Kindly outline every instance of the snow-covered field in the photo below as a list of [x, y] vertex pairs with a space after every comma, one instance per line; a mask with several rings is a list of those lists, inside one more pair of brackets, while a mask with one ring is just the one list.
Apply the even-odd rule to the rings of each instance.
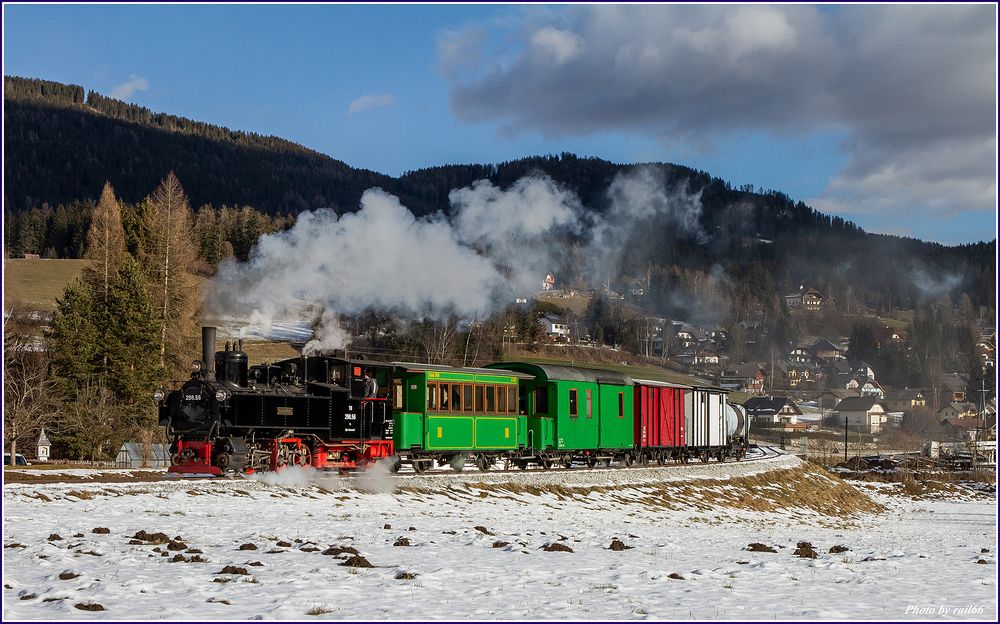
[[[954, 496], [949, 499], [915, 500], [898, 494], [898, 486], [865, 486], [866, 496], [787, 457], [737, 466], [693, 466], [686, 476], [657, 481], [656, 470], [572, 472], [528, 473], [410, 477], [375, 474], [355, 480], [289, 473], [270, 482], [247, 480], [126, 483], [8, 484], [3, 489], [3, 619], [763, 619], [996, 619], [996, 497]], [[374, 568], [344, 566], [350, 555], [330, 547], [352, 547]], [[799, 542], [809, 541], [818, 557], [804, 559], [793, 554]], [[134, 537], [140, 531], [179, 541], [155, 545]], [[751, 541], [774, 547], [775, 553], [746, 551]], [[616, 537], [629, 549], [609, 549]], [[832, 546], [846, 546], [849, 550], [831, 555]], [[555, 544], [573, 551], [546, 551]], [[229, 565], [238, 573], [220, 573]]]

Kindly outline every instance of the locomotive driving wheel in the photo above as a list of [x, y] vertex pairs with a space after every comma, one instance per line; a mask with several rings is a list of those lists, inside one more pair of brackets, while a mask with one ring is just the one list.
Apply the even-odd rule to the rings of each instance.
[[480, 471], [484, 472], [489, 471], [493, 463], [488, 456], [484, 454], [481, 454], [476, 457], [476, 466]]

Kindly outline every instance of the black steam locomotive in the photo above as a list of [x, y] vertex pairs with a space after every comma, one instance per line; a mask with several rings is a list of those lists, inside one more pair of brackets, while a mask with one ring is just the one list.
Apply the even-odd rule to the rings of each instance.
[[291, 465], [310, 465], [317, 468], [351, 469], [393, 455], [393, 421], [390, 391], [392, 366], [384, 363], [319, 356], [306, 356], [248, 367], [248, 357], [239, 343], [227, 344], [224, 350], [215, 352], [216, 328], [204, 327], [202, 333], [202, 360], [193, 363], [191, 378], [175, 391], [157, 390], [154, 395], [158, 405], [160, 426], [164, 426], [171, 441], [172, 472], [219, 475], [227, 471], [248, 473]]

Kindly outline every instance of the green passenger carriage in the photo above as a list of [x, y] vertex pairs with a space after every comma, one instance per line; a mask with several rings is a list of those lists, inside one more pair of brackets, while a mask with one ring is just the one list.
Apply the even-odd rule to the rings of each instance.
[[415, 471], [421, 472], [433, 466], [434, 462], [460, 468], [471, 456], [480, 468], [486, 469], [500, 457], [526, 449], [527, 443], [526, 418], [519, 406], [518, 382], [524, 375], [510, 371], [452, 367], [412, 363], [397, 363], [394, 385], [394, 443], [398, 456], [411, 462]]

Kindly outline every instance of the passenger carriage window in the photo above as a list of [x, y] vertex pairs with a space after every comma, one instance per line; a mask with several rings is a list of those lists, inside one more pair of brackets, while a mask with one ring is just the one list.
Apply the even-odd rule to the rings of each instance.
[[[518, 414], [518, 389], [514, 386], [509, 386], [507, 389], [507, 396], [508, 394], [507, 404], [508, 412], [512, 414]], [[526, 399], [522, 398], [522, 405], [526, 405]]]
[[469, 384], [462, 385], [463, 391], [463, 411], [468, 412], [473, 412], [473, 386]]
[[486, 409], [485, 407], [487, 413], [495, 413], [496, 409], [496, 399], [495, 401], [496, 390], [495, 386], [490, 385], [485, 387], [486, 399]]
[[624, 419], [624, 393], [620, 392], [618, 395], [618, 416], [620, 419]]
[[449, 384], [444, 383], [440, 385], [440, 411], [451, 411], [450, 400]]
[[437, 384], [433, 383], [427, 383], [427, 394], [428, 398], [427, 403], [427, 409], [432, 410], [437, 409], [438, 401], [438, 388]]
[[474, 386], [475, 390], [475, 413], [483, 413], [484, 409], [484, 387], [478, 384]]
[[578, 417], [578, 410], [577, 389], [569, 389], [569, 416], [574, 418]]
[[507, 388], [503, 386], [497, 386], [497, 413], [508, 413], [507, 402]]
[[588, 389], [585, 391], [586, 407], [586, 416], [589, 420], [593, 415], [592, 408], [592, 390]]
[[452, 384], [451, 389], [451, 406], [452, 411], [462, 411], [462, 384]]

